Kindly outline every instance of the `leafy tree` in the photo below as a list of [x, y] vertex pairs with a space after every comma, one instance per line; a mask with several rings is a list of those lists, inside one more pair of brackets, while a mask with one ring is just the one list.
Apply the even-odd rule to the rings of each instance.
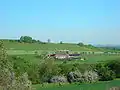
[[55, 65], [54, 64], [54, 60], [50, 59], [46, 59], [45, 62], [44, 62], [40, 65], [39, 74], [41, 83], [46, 82], [48, 82], [51, 77], [56, 74], [58, 70], [55, 70], [58, 68], [54, 67]]
[[28, 43], [32, 43], [32, 37], [28, 36], [21, 36], [20, 38], [20, 42]]
[[60, 40], [60, 44], [63, 44], [62, 40], [61, 42]]
[[60, 74], [65, 75], [65, 76], [70, 72], [75, 70], [76, 68], [71, 64], [61, 64], [58, 66], [60, 69]]
[[27, 72], [28, 72], [28, 77], [30, 81], [31, 79], [32, 84], [39, 84], [40, 83], [39, 70], [40, 67], [39, 64], [34, 64], [32, 63], [29, 68]]
[[94, 46], [90, 44], [86, 46], [90, 48], [92, 48], [90, 49], [94, 48]]
[[38, 42], [34, 39], [33, 38], [32, 43], [36, 43]]
[[42, 42], [43, 41], [37, 40], [36, 42], [41, 44]]
[[11, 85], [10, 82], [11, 79], [10, 78], [11, 73], [12, 69], [12, 67], [8, 59], [7, 58], [7, 54], [5, 48], [2, 41], [1, 43], [0, 41], [0, 74], [1, 72], [0, 77], [0, 86], [5, 87], [3, 88], [8, 88], [9, 85]]
[[80, 46], [84, 46], [85, 45], [81, 42], [76, 45]]
[[97, 64], [96, 66], [96, 70], [98, 74], [100, 79], [98, 80], [102, 81], [106, 81], [113, 80], [115, 77], [115, 73], [106, 66], [101, 64]]
[[117, 78], [120, 78], [120, 61], [118, 60], [114, 60], [109, 62], [105, 65], [108, 66], [109, 69], [115, 72]]
[[30, 63], [22, 57], [20, 56], [13, 56], [11, 60], [13, 67], [13, 69], [16, 74], [16, 76], [19, 76], [28, 71], [29, 67], [30, 67]]
[[4, 46], [3, 42], [0, 42], [0, 68], [9, 68], [10, 70], [11, 66], [10, 63], [7, 57], [8, 57], [7, 52], [6, 54], [6, 50]]
[[[12, 63], [7, 59], [7, 55], [3, 42], [0, 42], [0, 89], [3, 90], [31, 90], [31, 84], [27, 82], [31, 82], [27, 79], [27, 77], [25, 74], [25, 78], [18, 78], [23, 76], [20, 76], [16, 77], [15, 73], [14, 72]], [[28, 87], [29, 84], [29, 88], [24, 88], [27, 87]], [[20, 88], [23, 87], [22, 89]], [[23, 84], [24, 82], [24, 86]]]
[[15, 85], [14, 89], [11, 90], [32, 90], [31, 83], [32, 82], [28, 80], [28, 74], [27, 73], [23, 73], [22, 75], [16, 78], [15, 84], [14, 87]]

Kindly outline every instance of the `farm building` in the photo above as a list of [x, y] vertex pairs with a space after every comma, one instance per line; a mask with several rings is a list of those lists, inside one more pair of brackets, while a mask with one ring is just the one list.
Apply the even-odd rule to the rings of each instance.
[[76, 59], [80, 58], [80, 54], [53, 54], [49, 55], [49, 57], [53, 57], [57, 59]]

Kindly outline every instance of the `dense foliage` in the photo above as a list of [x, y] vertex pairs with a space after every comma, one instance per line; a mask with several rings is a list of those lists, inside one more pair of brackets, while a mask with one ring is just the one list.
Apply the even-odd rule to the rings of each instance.
[[115, 60], [108, 62], [107, 65], [109, 69], [115, 72], [117, 78], [120, 78], [120, 60]]
[[[39, 59], [43, 62], [35, 63], [28, 62], [28, 60], [26, 60], [21, 56], [13, 56], [12, 58], [12, 62], [14, 62], [13, 67], [14, 65], [14, 70], [18, 75], [24, 72], [26, 72], [28, 73], [28, 77], [32, 82], [33, 84], [37, 84], [47, 82], [65, 82], [65, 78], [66, 78], [68, 82], [72, 83], [72, 82], [89, 83], [100, 81], [107, 81], [115, 79], [119, 74], [119, 66], [118, 61], [116, 64], [111, 61], [102, 63], [94, 64], [79, 64], [81, 63], [68, 64], [64, 63], [58, 64], [54, 63], [57, 61], [53, 58], [47, 58], [47, 52], [42, 52], [40, 55], [39, 53], [35, 51], [35, 57]], [[117, 67], [114, 66], [118, 65], [117, 66]], [[68, 60], [67, 62], [69, 62]], [[64, 76], [64, 80], [63, 78]]]
[[18, 74], [20, 75], [16, 76], [16, 72], [15, 74], [13, 67], [14, 66], [7, 57], [8, 57], [4, 46], [3, 42], [0, 42], [0, 90], [31, 90], [31, 83], [28, 79], [27, 73], [24, 72], [23, 74]]
[[21, 36], [19, 41], [21, 42], [28, 43], [43, 43], [41, 41], [33, 39], [32, 37], [28, 36]]
[[106, 81], [113, 80], [115, 78], [115, 74], [114, 71], [113, 71], [108, 68], [109, 67], [102, 64], [98, 64], [97, 66], [96, 64], [96, 70], [100, 78], [100, 81]]

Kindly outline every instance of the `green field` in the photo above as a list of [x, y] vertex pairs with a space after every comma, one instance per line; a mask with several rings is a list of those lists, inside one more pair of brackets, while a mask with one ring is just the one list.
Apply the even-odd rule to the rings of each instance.
[[[92, 64], [101, 62], [105, 62], [109, 60], [113, 60], [117, 59], [115, 60], [120, 59], [120, 55], [106, 55], [102, 54], [104, 55], [85, 55], [81, 57], [85, 57], [87, 59], [83, 61], [81, 60], [75, 60], [67, 61], [66, 64], [73, 64], [77, 63], [84, 64]], [[37, 64], [41, 62], [43, 62], [43, 60], [42, 60], [34, 55], [35, 54], [23, 54], [25, 55], [21, 54], [23, 55], [16, 55], [19, 56], [30, 62]], [[61, 64], [65, 61], [61, 60], [56, 60], [55, 63], [60, 64]], [[17, 56], [15, 55], [10, 55], [10, 57], [13, 56]]]
[[109, 88], [117, 86], [120, 86], [120, 80], [116, 80], [107, 82], [102, 82], [91, 84], [79, 84], [81, 85], [77, 84], [73, 84], [69, 85], [70, 84], [61, 86], [52, 84], [50, 85], [51, 84], [46, 85], [43, 87], [40, 85], [36, 85], [32, 86], [36, 89], [34, 90], [109, 90]]
[[34, 43], [28, 44], [30, 43], [25, 43], [11, 42], [4, 42], [5, 46], [8, 50], [22, 50], [27, 51], [42, 50], [50, 51], [57, 50], [65, 50], [80, 51], [104, 51], [106, 50], [101, 48], [97, 49], [99, 48], [93, 48], [95, 47], [91, 48], [86, 46], [81, 47], [76, 44], [67, 44], [69, 43], [60, 44], [58, 43], [59, 44], [55, 43], [42, 44]]

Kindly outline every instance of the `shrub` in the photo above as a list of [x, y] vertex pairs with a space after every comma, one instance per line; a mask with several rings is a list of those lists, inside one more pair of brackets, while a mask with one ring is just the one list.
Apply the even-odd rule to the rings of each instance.
[[29, 74], [25, 73], [23, 74], [17, 78], [16, 83], [17, 85], [16, 86], [17, 90], [31, 90], [32, 88], [31, 87], [31, 83], [28, 79], [28, 75]]
[[64, 64], [60, 64], [58, 67], [60, 68], [60, 74], [65, 75], [65, 76], [70, 72], [75, 70], [75, 67], [71, 64], [67, 64], [63, 63]]
[[50, 80], [49, 82], [52, 83], [57, 83], [62, 82], [63, 83], [67, 82], [67, 81], [66, 77], [62, 76], [53, 76]]
[[27, 72], [29, 68], [30, 64], [31, 63], [23, 58], [24, 57], [18, 56], [13, 56], [11, 60], [11, 61], [13, 68], [13, 69], [17, 76], [18, 76], [24, 73], [25, 72]]
[[70, 83], [75, 82], [86, 83], [90, 83], [98, 81], [98, 76], [96, 72], [92, 71], [85, 71], [83, 74], [78, 71], [74, 71], [76, 72], [70, 72], [67, 77], [68, 77], [68, 80]]
[[120, 78], [120, 61], [118, 60], [114, 60], [109, 62], [105, 65], [108, 66], [109, 69], [115, 72], [117, 78]]
[[90, 83], [98, 81], [98, 77], [99, 78], [97, 73], [93, 71], [85, 71], [83, 75], [84, 79], [84, 82], [89, 82]]
[[96, 70], [99, 76], [99, 80], [102, 81], [106, 81], [113, 80], [115, 77], [115, 73], [106, 66], [101, 64], [97, 64], [96, 66]]
[[82, 74], [78, 71], [74, 71], [76, 72], [72, 72], [68, 73], [67, 78], [69, 83], [76, 82], [82, 82], [83, 81]]
[[20, 74], [17, 78], [15, 74], [12, 65], [13, 67], [13, 63], [10, 62], [8, 58], [7, 60], [7, 56], [6, 51], [4, 47], [3, 43], [0, 42], [0, 90], [31, 90], [31, 84], [29, 80], [28, 81], [27, 73], [21, 75]]
[[32, 37], [28, 36], [21, 36], [20, 38], [20, 42], [28, 43], [32, 43]]
[[58, 67], [54, 64], [54, 60], [48, 59], [46, 59], [45, 62], [43, 62], [40, 66], [39, 73], [40, 81], [41, 83], [46, 82], [48, 82], [50, 78], [54, 76], [59, 74], [60, 71]]
[[120, 90], [120, 87], [113, 87], [108, 90]]
[[28, 72], [28, 77], [30, 81], [31, 79], [32, 84], [39, 84], [40, 83], [39, 70], [39, 64], [31, 64], [31, 65], [27, 72]]

